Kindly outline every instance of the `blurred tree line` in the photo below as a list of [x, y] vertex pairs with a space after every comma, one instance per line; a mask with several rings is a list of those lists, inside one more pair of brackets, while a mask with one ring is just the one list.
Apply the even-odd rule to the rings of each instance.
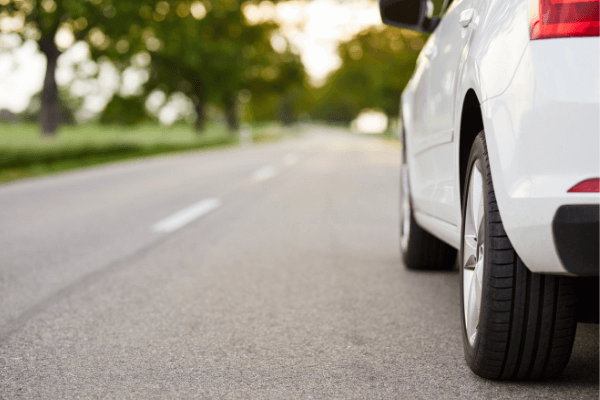
[[307, 93], [304, 104], [305, 111], [314, 119], [323, 120], [335, 123], [349, 123], [364, 109], [382, 110], [388, 117], [397, 118], [399, 114], [400, 95], [412, 75], [418, 55], [426, 39], [425, 35], [412, 31], [381, 25], [368, 28], [349, 40], [341, 43], [338, 47], [338, 54], [342, 62], [341, 67], [329, 76], [324, 86]]
[[[12, 24], [0, 23], [0, 32], [15, 32], [24, 40], [35, 40], [48, 62], [42, 91], [35, 100], [40, 106], [36, 116], [44, 135], [54, 135], [62, 122], [74, 120], [69, 111], [81, 106], [83, 100], [73, 98], [68, 90], [57, 85], [56, 72], [60, 55], [66, 50], [58, 45], [58, 36], [67, 33], [74, 43], [85, 42], [89, 48], [92, 60], [99, 64], [109, 62], [119, 73], [122, 81], [129, 80], [127, 72], [146, 73], [143, 85], [135, 94], [116, 91], [98, 118], [101, 123], [135, 124], [149, 120], [147, 101], [154, 93], [161, 92], [164, 100], [182, 94], [193, 107], [195, 129], [200, 133], [204, 130], [208, 111], [218, 107], [231, 131], [237, 130], [240, 119], [256, 120], [278, 119], [285, 124], [293, 123], [301, 115], [328, 122], [349, 123], [364, 109], [380, 109], [390, 117], [398, 117], [400, 94], [412, 74], [417, 56], [424, 43], [425, 35], [380, 25], [365, 30], [337, 47], [342, 66], [330, 74], [323, 87], [315, 88], [307, 84], [307, 76], [299, 56], [278, 32], [279, 26], [273, 21], [250, 24], [243, 13], [244, 5], [257, 4], [257, 0], [138, 0], [134, 1], [100, 0], [0, 0], [0, 22], [11, 20]], [[274, 48], [273, 40], [274, 34], [284, 41]]]
[[[243, 105], [251, 100], [254, 108], [259, 110], [269, 105], [271, 119], [288, 106], [290, 98], [298, 97], [306, 79], [303, 66], [298, 55], [293, 53], [287, 45], [282, 48], [274, 49], [270, 39], [279, 26], [272, 21], [253, 25], [246, 21], [243, 12], [244, 1], [233, 0], [203, 1], [187, 1], [142, 0], [130, 1], [104, 0], [0, 0], [0, 17], [14, 24], [0, 24], [0, 30], [19, 34], [25, 40], [34, 39], [48, 62], [40, 101], [38, 119], [43, 134], [54, 135], [58, 128], [65, 108], [63, 103], [69, 95], [60, 90], [56, 78], [57, 63], [63, 51], [57, 43], [58, 35], [69, 32], [75, 42], [82, 41], [88, 44], [93, 60], [109, 60], [120, 73], [141, 63], [140, 58], [146, 58], [147, 78], [140, 92], [125, 96], [117, 92], [101, 114], [100, 121], [133, 124], [149, 119], [143, 102], [152, 93], [159, 90], [166, 97], [176, 93], [182, 94], [193, 104], [196, 130], [201, 133], [205, 127], [207, 105], [217, 105], [224, 111], [225, 119], [231, 130], [237, 130], [240, 117], [240, 97]], [[290, 116], [296, 111], [288, 110]]]

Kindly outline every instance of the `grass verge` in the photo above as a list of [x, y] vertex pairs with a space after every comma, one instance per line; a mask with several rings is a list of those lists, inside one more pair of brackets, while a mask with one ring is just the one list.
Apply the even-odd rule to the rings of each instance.
[[[127, 159], [143, 157], [161, 154], [234, 145], [238, 143], [238, 137], [230, 134], [224, 126], [214, 123], [210, 123], [203, 134], [198, 136], [189, 125], [177, 125], [169, 127], [153, 124], [133, 127], [88, 125], [63, 127], [55, 138], [41, 138], [36, 124], [0, 124], [0, 184], [19, 179], [37, 176]], [[286, 131], [271, 122], [252, 125], [254, 141], [259, 142], [277, 140], [285, 136]]]

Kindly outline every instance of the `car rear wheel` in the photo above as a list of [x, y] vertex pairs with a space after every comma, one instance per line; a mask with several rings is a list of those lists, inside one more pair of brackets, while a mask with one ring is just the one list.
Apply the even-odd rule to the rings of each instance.
[[469, 366], [477, 375], [491, 379], [513, 379], [520, 380], [548, 378], [560, 374], [567, 364], [572, 350], [576, 328], [576, 297], [572, 278], [531, 273], [518, 256], [505, 232], [495, 198], [484, 133], [483, 130], [477, 137], [471, 150], [463, 199], [462, 243], [459, 255], [461, 282], [461, 300], [465, 357]]
[[453, 268], [456, 258], [456, 250], [427, 232], [420, 227], [416, 222], [413, 215], [408, 174], [408, 165], [404, 155], [401, 170], [400, 211], [400, 251], [402, 260], [407, 268], [417, 270], [432, 270], [449, 269]]

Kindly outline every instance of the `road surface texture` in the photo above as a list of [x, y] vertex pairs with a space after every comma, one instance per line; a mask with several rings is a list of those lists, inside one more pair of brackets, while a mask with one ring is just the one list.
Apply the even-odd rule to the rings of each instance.
[[264, 146], [179, 154], [121, 163], [5, 185], [0, 190], [0, 399], [170, 398], [427, 399], [598, 399], [598, 325], [580, 325], [572, 358], [562, 377], [551, 381], [527, 383], [494, 382], [477, 378], [465, 365], [460, 334], [459, 277], [457, 272], [410, 272], [400, 264], [398, 245], [399, 146], [377, 139], [356, 137], [329, 129], [312, 127], [303, 136]]

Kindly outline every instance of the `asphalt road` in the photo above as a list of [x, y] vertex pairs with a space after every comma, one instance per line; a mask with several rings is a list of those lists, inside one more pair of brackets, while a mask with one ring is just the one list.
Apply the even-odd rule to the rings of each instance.
[[546, 382], [518, 383], [486, 381], [473, 375], [464, 362], [459, 330], [459, 275], [455, 272], [409, 272], [399, 262], [398, 237], [399, 148], [394, 144], [313, 127], [303, 137], [256, 147], [191, 153], [133, 161], [5, 185], [0, 188], [0, 399], [150, 398], [453, 399], [537, 398], [550, 399], [599, 399], [598, 325], [579, 325], [573, 357], [561, 378]]

